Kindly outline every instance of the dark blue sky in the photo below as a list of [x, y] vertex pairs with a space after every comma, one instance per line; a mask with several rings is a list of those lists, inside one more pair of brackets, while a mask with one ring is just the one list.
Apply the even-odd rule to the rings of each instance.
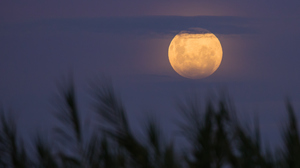
[[[6, 108], [13, 107], [23, 128], [24, 135], [37, 126], [51, 124], [52, 120], [49, 118], [54, 97], [57, 92], [56, 84], [72, 70], [83, 101], [88, 102], [88, 96], [83, 92], [88, 91], [88, 82], [102, 75], [110, 75], [123, 98], [133, 125], [140, 124], [149, 113], [159, 117], [165, 129], [169, 132], [174, 128], [171, 123], [177, 115], [174, 106], [174, 99], [183, 97], [189, 92], [195, 92], [204, 97], [211, 91], [226, 87], [237, 107], [239, 117], [248, 119], [258, 115], [261, 121], [264, 137], [274, 139], [285, 120], [284, 99], [286, 95], [291, 98], [299, 119], [300, 103], [300, 56], [300, 9], [300, 2], [295, 0], [283, 1], [264, 1], [260, 0], [244, 1], [237, 0], [207, 1], [193, 0], [187, 1], [171, 0], [173, 1], [162, 0], [140, 1], [136, 0], [92, 1], [33, 1], [0, 1], [0, 99]], [[212, 76], [199, 80], [192, 80], [181, 77], [172, 69], [168, 61], [168, 46], [175, 34], [182, 30], [191, 27], [199, 27], [207, 29], [216, 35], [219, 39], [223, 48], [223, 59], [219, 68]], [[89, 112], [88, 103], [81, 108]]]

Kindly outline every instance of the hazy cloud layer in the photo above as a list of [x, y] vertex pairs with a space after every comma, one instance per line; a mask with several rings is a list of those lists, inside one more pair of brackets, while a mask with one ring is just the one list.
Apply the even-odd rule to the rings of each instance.
[[69, 19], [50, 19], [11, 25], [1, 25], [1, 32], [14, 31], [16, 32], [46, 30], [52, 31], [54, 30], [75, 31], [84, 31], [102, 33], [126, 34], [143, 35], [149, 36], [173, 35], [179, 32], [179, 31], [194, 27], [200, 27], [208, 30], [216, 34], [252, 34], [258, 32], [251, 26], [256, 20], [252, 18], [235, 17], [227, 16], [196, 16], [192, 17], [178, 16], [146, 16], [142, 17], [126, 17], [104, 18]]

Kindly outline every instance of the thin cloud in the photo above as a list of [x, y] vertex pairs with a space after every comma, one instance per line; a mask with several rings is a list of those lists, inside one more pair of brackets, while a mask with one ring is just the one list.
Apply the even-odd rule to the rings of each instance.
[[216, 34], [224, 34], [228, 35], [237, 34], [252, 34], [258, 32], [251, 25], [256, 22], [254, 18], [249, 18], [226, 16], [195, 16], [191, 17], [187, 16], [146, 16], [142, 17], [126, 17], [94, 18], [72, 19], [48, 19], [25, 23], [20, 24], [2, 25], [0, 27], [1, 32], [10, 31], [33, 31], [37, 30], [42, 31], [53, 31], [57, 30], [70, 31], [82, 31], [102, 33], [129, 34], [147, 36], [156, 36], [173, 35], [179, 32], [179, 31], [194, 27], [198, 27], [206, 29]]

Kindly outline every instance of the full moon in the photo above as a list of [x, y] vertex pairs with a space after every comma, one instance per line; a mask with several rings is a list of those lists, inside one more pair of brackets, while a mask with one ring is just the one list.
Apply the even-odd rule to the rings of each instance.
[[221, 44], [217, 37], [212, 33], [211, 33], [206, 30], [202, 29], [193, 29], [188, 31], [182, 31], [174, 37], [170, 44], [168, 52], [169, 60], [171, 65], [176, 72], [180, 75], [187, 78], [194, 79], [198, 79], [207, 77], [214, 73], [218, 68], [222, 60], [223, 53]]

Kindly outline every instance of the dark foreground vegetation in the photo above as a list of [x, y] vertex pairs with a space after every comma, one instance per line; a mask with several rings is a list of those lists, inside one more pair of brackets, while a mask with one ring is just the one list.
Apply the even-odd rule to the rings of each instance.
[[179, 135], [186, 139], [189, 147], [185, 149], [180, 148], [172, 141], [167, 141], [156, 120], [150, 118], [144, 129], [146, 140], [142, 140], [134, 134], [126, 115], [126, 111], [121, 101], [115, 93], [111, 84], [107, 84], [94, 88], [93, 93], [95, 120], [99, 123], [91, 128], [86, 126], [81, 119], [76, 94], [72, 83], [60, 90], [59, 109], [54, 115], [60, 123], [50, 133], [38, 132], [32, 139], [30, 149], [18, 134], [17, 124], [9, 113], [2, 110], [0, 118], [0, 167], [28, 168], [54, 168], [58, 167], [67, 168], [75, 168], [79, 167], [86, 168], [178, 168], [182, 167], [193, 168], [219, 168], [223, 167], [244, 168], [270, 168], [274, 167], [287, 168], [300, 168], [300, 147], [299, 132], [294, 110], [290, 102], [286, 101], [288, 120], [282, 130], [283, 146], [266, 150], [261, 143], [260, 132], [258, 121], [253, 129], [249, 129], [237, 119], [230, 101], [225, 97], [207, 100], [205, 104], [205, 110], [201, 110], [198, 105], [197, 99], [193, 99], [177, 104], [183, 119], [178, 124]]

